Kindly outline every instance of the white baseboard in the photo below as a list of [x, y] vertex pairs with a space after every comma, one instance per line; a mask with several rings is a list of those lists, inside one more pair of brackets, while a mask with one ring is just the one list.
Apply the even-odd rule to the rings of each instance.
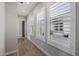
[[13, 53], [17, 52], [17, 50], [15, 50], [5, 53], [5, 56], [9, 55]]

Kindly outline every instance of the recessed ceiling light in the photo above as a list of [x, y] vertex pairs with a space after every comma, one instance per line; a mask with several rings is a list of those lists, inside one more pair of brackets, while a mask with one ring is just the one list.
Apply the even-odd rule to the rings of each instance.
[[26, 10], [21, 11], [24, 12], [26, 12]]
[[30, 4], [30, 2], [27, 2], [27, 4]]

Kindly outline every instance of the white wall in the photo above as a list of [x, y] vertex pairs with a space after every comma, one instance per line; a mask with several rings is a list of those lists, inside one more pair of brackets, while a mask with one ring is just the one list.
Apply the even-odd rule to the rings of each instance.
[[5, 4], [0, 2], [0, 55], [4, 55], [5, 51]]
[[5, 8], [6, 12], [6, 52], [9, 52], [15, 50], [17, 47], [17, 4], [14, 2], [6, 2], [6, 3], [5, 7], [6, 5], [6, 10]]

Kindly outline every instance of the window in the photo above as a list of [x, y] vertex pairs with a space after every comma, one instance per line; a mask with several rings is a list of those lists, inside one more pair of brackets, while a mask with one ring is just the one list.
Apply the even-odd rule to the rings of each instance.
[[70, 39], [71, 34], [70, 36], [71, 32], [71, 20], [72, 22], [71, 16], [72, 12], [71, 14], [71, 4], [67, 2], [62, 2], [64, 3], [60, 2], [56, 2], [58, 3], [53, 2], [55, 3], [50, 4], [48, 8], [48, 11], [50, 19], [49, 22], [50, 20], [50, 31], [49, 29], [50, 33], [50, 39], [48, 39], [48, 42], [49, 44], [58, 48], [65, 51], [70, 51], [68, 50], [70, 47], [70, 41], [71, 37]]
[[[53, 34], [57, 33], [56, 34], [58, 33], [59, 36], [59, 33], [62, 34], [63, 38], [64, 37], [68, 38], [66, 37], [70, 37], [69, 36], [70, 32], [70, 24], [71, 18], [70, 20], [71, 12], [70, 3], [65, 3], [67, 2], [63, 3], [59, 2], [60, 3], [55, 3], [49, 7], [50, 21], [51, 27], [50, 31], [54, 33]], [[68, 35], [67, 36], [63, 36], [66, 35]]]

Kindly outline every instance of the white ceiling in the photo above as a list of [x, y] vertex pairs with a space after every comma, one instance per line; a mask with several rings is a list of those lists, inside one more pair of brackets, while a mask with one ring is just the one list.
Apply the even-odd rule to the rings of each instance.
[[17, 9], [18, 15], [23, 16], [27, 16], [28, 14], [37, 3], [38, 2], [31, 2], [27, 3], [29, 2], [24, 2], [22, 3], [18, 2], [17, 5]]

